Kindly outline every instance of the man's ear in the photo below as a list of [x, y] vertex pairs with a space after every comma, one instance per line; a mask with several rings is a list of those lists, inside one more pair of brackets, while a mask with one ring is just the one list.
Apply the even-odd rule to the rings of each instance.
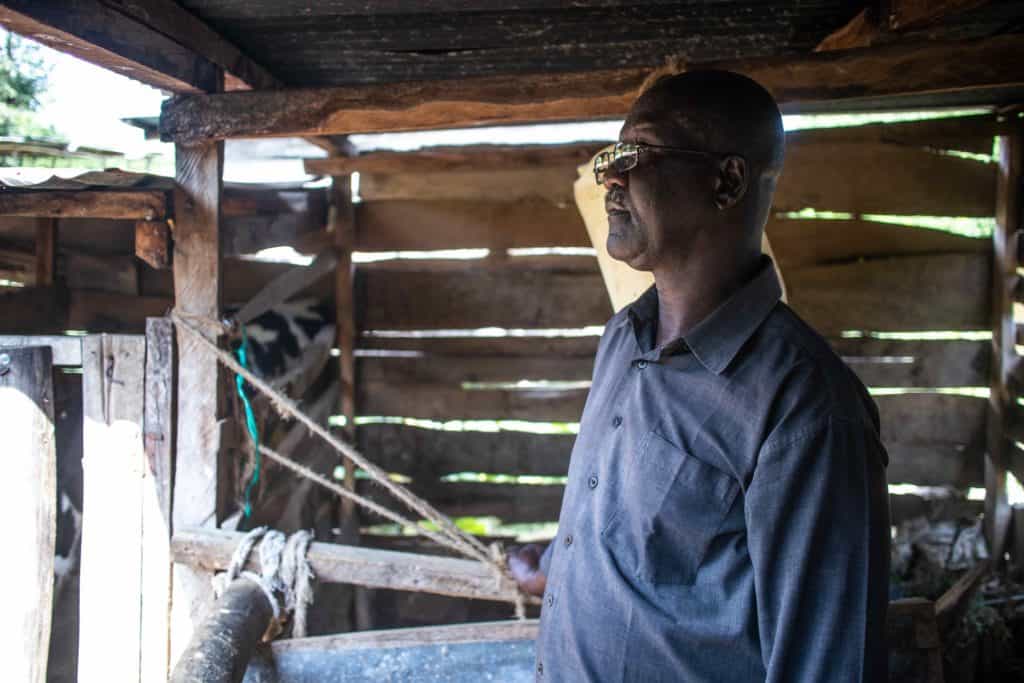
[[735, 155], [729, 155], [721, 159], [718, 164], [718, 170], [714, 186], [714, 203], [721, 210], [731, 208], [741, 201], [747, 190], [749, 178], [747, 163], [743, 157]]

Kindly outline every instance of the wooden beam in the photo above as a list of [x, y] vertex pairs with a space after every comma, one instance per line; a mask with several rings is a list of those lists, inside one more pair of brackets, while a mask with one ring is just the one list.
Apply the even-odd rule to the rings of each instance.
[[5, 0], [0, 7], [0, 24], [9, 30], [26, 36], [52, 48], [158, 88], [175, 92], [201, 92], [209, 90], [205, 86], [216, 71], [216, 66], [175, 41], [97, 0]]
[[55, 366], [73, 367], [82, 365], [81, 338], [72, 336], [10, 336], [0, 335], [0, 347], [44, 346], [51, 349], [52, 356], [51, 363]]
[[[84, 428], [83, 437], [84, 505], [89, 511], [84, 517], [82, 536], [80, 627], [78, 670], [80, 680], [140, 681], [143, 558], [142, 475], [145, 460], [143, 429], [145, 341], [143, 337], [98, 335], [83, 340], [83, 384]], [[117, 648], [104, 646], [107, 637], [116, 637]]]
[[[580, 73], [462, 79], [455, 81], [294, 90], [283, 92], [243, 92], [179, 97], [164, 103], [160, 126], [162, 139], [183, 142], [234, 137], [250, 137], [337, 134], [514, 123], [622, 117], [628, 110], [649, 72], [645, 68]], [[769, 88], [780, 103], [790, 105], [896, 95], [950, 93], [1024, 85], [1024, 68], [1018, 58], [1020, 38], [1008, 35], [973, 41], [892, 46], [818, 53], [806, 56], [707, 63], [699, 65], [727, 69], [746, 74]]]
[[173, 423], [175, 391], [174, 328], [167, 318], [149, 318], [146, 327], [146, 344], [143, 433], [146, 466], [142, 468], [142, 602], [140, 627], [142, 646], [140, 664], [142, 681], [166, 679], [170, 665], [170, 639], [172, 588], [172, 568], [170, 554], [172, 482], [173, 478], [175, 432]]
[[[335, 271], [335, 292], [337, 343], [341, 353], [339, 366], [340, 378], [340, 408], [347, 421], [343, 431], [348, 442], [355, 442], [356, 397], [355, 346], [357, 335], [356, 301], [352, 255], [357, 233], [356, 216], [351, 199], [350, 176], [335, 177], [332, 187], [333, 202], [331, 224], [334, 234], [337, 265]], [[356, 521], [358, 513], [353, 501], [346, 498], [341, 501], [343, 525]], [[344, 463], [346, 469], [344, 485], [350, 490], [355, 490], [355, 464], [347, 458]], [[358, 526], [355, 526], [355, 536], [358, 537]]]
[[991, 281], [992, 369], [991, 376], [985, 468], [986, 491], [984, 524], [986, 537], [996, 569], [1001, 565], [1008, 538], [1012, 512], [1007, 499], [1007, 467], [1014, 451], [1013, 443], [1006, 438], [1016, 409], [1016, 395], [1010, 388], [1013, 383], [1012, 374], [1019, 361], [1014, 345], [1017, 337], [1013, 309], [1014, 291], [1016, 287], [1017, 257], [1016, 233], [1024, 227], [1024, 130], [1016, 113], [1012, 113], [1016, 131], [998, 138], [999, 156], [996, 201], [996, 227], [993, 233], [993, 263]]
[[0, 215], [51, 218], [94, 218], [134, 220], [156, 220], [165, 218], [169, 215], [167, 193], [156, 190], [18, 190], [0, 191]]
[[238, 78], [244, 84], [254, 89], [270, 89], [282, 87], [282, 83], [263, 67], [193, 14], [172, 0], [100, 0], [105, 4], [158, 32]]
[[154, 269], [159, 270], [169, 268], [171, 264], [172, 248], [171, 232], [169, 224], [165, 221], [137, 221], [135, 225], [135, 255]]
[[[506, 581], [498, 581], [491, 569], [477, 561], [397, 552], [315, 542], [310, 545], [307, 556], [311, 568], [318, 581], [324, 583], [346, 583], [375, 588], [427, 592], [458, 597], [511, 602], [516, 601], [516, 590]], [[244, 534], [212, 529], [177, 529], [172, 540], [172, 553], [175, 561], [208, 572], [226, 570], [237, 545]], [[259, 570], [258, 560], [251, 558], [246, 568]]]
[[11, 680], [41, 683], [47, 680], [47, 666], [53, 604], [54, 550], [56, 535], [57, 492], [55, 438], [53, 416], [54, 399], [50, 349], [42, 347], [0, 349], [0, 423], [3, 427], [5, 468], [3, 493], [0, 497], [0, 512], [5, 519], [17, 520], [7, 531], [4, 550], [12, 559], [5, 571], [5, 582], [14, 588], [5, 599], [6, 616], [0, 629], [0, 637], [7, 643], [4, 670]]
[[[201, 348], [200, 342], [182, 330], [177, 330], [178, 365], [176, 455], [173, 495], [172, 528], [215, 526], [227, 515], [223, 468], [220, 464], [222, 401], [222, 371], [217, 361]], [[221, 268], [220, 235], [224, 146], [222, 141], [193, 146], [177, 145], [175, 152], [176, 165], [174, 267], [175, 302], [178, 312], [219, 320], [221, 308]], [[174, 568], [171, 647], [172, 666], [191, 638], [193, 629], [212, 594], [208, 578], [186, 566]], [[221, 88], [224, 76], [220, 73], [217, 83], [206, 84], [213, 90]]]

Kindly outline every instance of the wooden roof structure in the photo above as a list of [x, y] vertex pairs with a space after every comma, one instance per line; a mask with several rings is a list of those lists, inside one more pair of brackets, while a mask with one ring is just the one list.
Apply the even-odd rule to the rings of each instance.
[[[725, 68], [747, 74], [769, 88], [786, 112], [803, 112], [1006, 104], [1024, 102], [1024, 4], [1014, 0], [889, 0], [864, 4], [837, 0], [742, 2], [551, 0], [323, 0], [0, 0], [0, 25], [71, 54], [175, 94], [164, 106], [159, 126], [161, 138], [176, 143], [176, 184], [162, 200], [174, 210], [173, 295], [180, 314], [217, 319], [226, 284], [222, 260], [229, 194], [222, 185], [223, 139], [244, 137], [306, 136], [332, 155], [307, 166], [325, 174], [367, 173], [365, 190], [383, 205], [387, 198], [416, 196], [422, 186], [375, 183], [374, 174], [399, 168], [443, 168], [454, 174], [496, 165], [494, 153], [521, 155], [516, 163], [529, 166], [531, 150], [485, 150], [469, 159], [458, 150], [353, 158], [348, 134], [501, 124], [622, 118], [651, 72], [664, 65]], [[997, 216], [991, 273], [987, 258], [971, 253], [962, 262], [981, 266], [943, 274], [973, 291], [991, 282], [991, 317], [982, 308], [970, 328], [992, 325], [991, 404], [978, 404], [975, 422], [987, 424], [985, 525], [996, 557], [1002, 557], [1011, 512], [1005, 497], [1007, 463], [1016, 457], [1011, 437], [1016, 327], [1013, 319], [1024, 142], [1015, 111], [1011, 131], [1002, 131], [994, 202], [988, 177], [980, 210], [995, 203]], [[175, 436], [158, 447], [176, 452], [173, 508], [167, 512], [176, 534], [200, 528], [207, 537], [227, 515], [231, 498], [218, 409], [224, 371], [190, 338], [178, 335]], [[334, 185], [329, 223], [337, 254], [335, 282], [342, 409], [351, 439], [357, 399], [354, 352], [357, 329], [351, 255], [366, 237], [356, 234], [357, 210], [344, 183]], [[474, 285], [460, 272], [449, 292], [415, 271], [403, 278], [381, 276], [382, 285], [370, 289], [407, 306], [409, 325], [457, 324], [408, 305], [409, 292], [428, 291], [438, 300], [457, 300]], [[199, 568], [180, 561], [174, 565], [175, 608], [187, 624], [189, 608], [204, 599], [208, 583]], [[546, 281], [527, 278], [532, 301], [552, 296]], [[516, 300], [499, 307], [490, 299], [486, 305], [520, 317], [529, 313]], [[80, 669], [87, 674], [109, 665], [96, 655]], [[578, 150], [562, 150], [558, 163], [576, 162]], [[544, 321], [532, 316], [502, 321], [511, 326]], [[355, 468], [348, 465], [346, 486], [355, 489]], [[866, 278], [883, 288], [889, 285], [873, 271]], [[162, 651], [156, 668], [165, 670], [168, 654]], [[370, 302], [367, 313], [386, 309]], [[835, 270], [814, 276], [835, 279]], [[941, 193], [925, 189], [929, 201]], [[951, 412], [964, 412], [950, 400]]]

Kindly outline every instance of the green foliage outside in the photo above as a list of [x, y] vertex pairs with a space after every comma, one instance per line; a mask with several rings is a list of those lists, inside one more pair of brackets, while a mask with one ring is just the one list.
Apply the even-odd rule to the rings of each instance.
[[60, 140], [60, 136], [54, 127], [41, 124], [36, 113], [41, 103], [41, 97], [46, 89], [50, 69], [46, 64], [39, 46], [13, 33], [0, 30], [0, 129], [0, 136], [7, 137]]

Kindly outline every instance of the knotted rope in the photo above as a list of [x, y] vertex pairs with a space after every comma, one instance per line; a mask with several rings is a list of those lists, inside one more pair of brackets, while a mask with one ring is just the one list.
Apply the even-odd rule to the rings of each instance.
[[[284, 613], [294, 614], [292, 637], [300, 638], [306, 635], [307, 613], [313, 597], [311, 581], [313, 575], [305, 556], [312, 539], [308, 531], [298, 531], [286, 539], [284, 534], [264, 526], [253, 529], [244, 536], [235, 550], [227, 570], [213, 578], [214, 595], [218, 599], [232, 582], [239, 579], [249, 580], [260, 586], [272, 608], [275, 622], [279, 625], [282, 619], [282, 604], [277, 595], [282, 595]], [[260, 574], [242, 570], [257, 542], [260, 542]]]
[[203, 333], [203, 329], [215, 336], [227, 332], [224, 325], [206, 318], [182, 314], [175, 310], [168, 316], [178, 327], [198, 340], [223, 365], [242, 378], [270, 400], [272, 406], [283, 416], [295, 419], [323, 440], [336, 451], [364, 470], [367, 475], [410, 509], [437, 526], [437, 533], [354, 492], [340, 486], [300, 464], [261, 444], [255, 445], [257, 451], [302, 476], [332, 491], [385, 518], [409, 528], [440, 545], [484, 564], [492, 571], [496, 580], [496, 593], [507, 581], [516, 591], [515, 611], [517, 618], [525, 618], [525, 606], [527, 602], [536, 602], [536, 598], [524, 594], [509, 573], [506, 555], [499, 542], [488, 547], [475, 537], [459, 528], [450, 519], [427, 502], [390, 478], [386, 472], [370, 461], [354, 447], [338, 438], [327, 429], [300, 410], [294, 402], [237, 362], [230, 354], [221, 349]]

